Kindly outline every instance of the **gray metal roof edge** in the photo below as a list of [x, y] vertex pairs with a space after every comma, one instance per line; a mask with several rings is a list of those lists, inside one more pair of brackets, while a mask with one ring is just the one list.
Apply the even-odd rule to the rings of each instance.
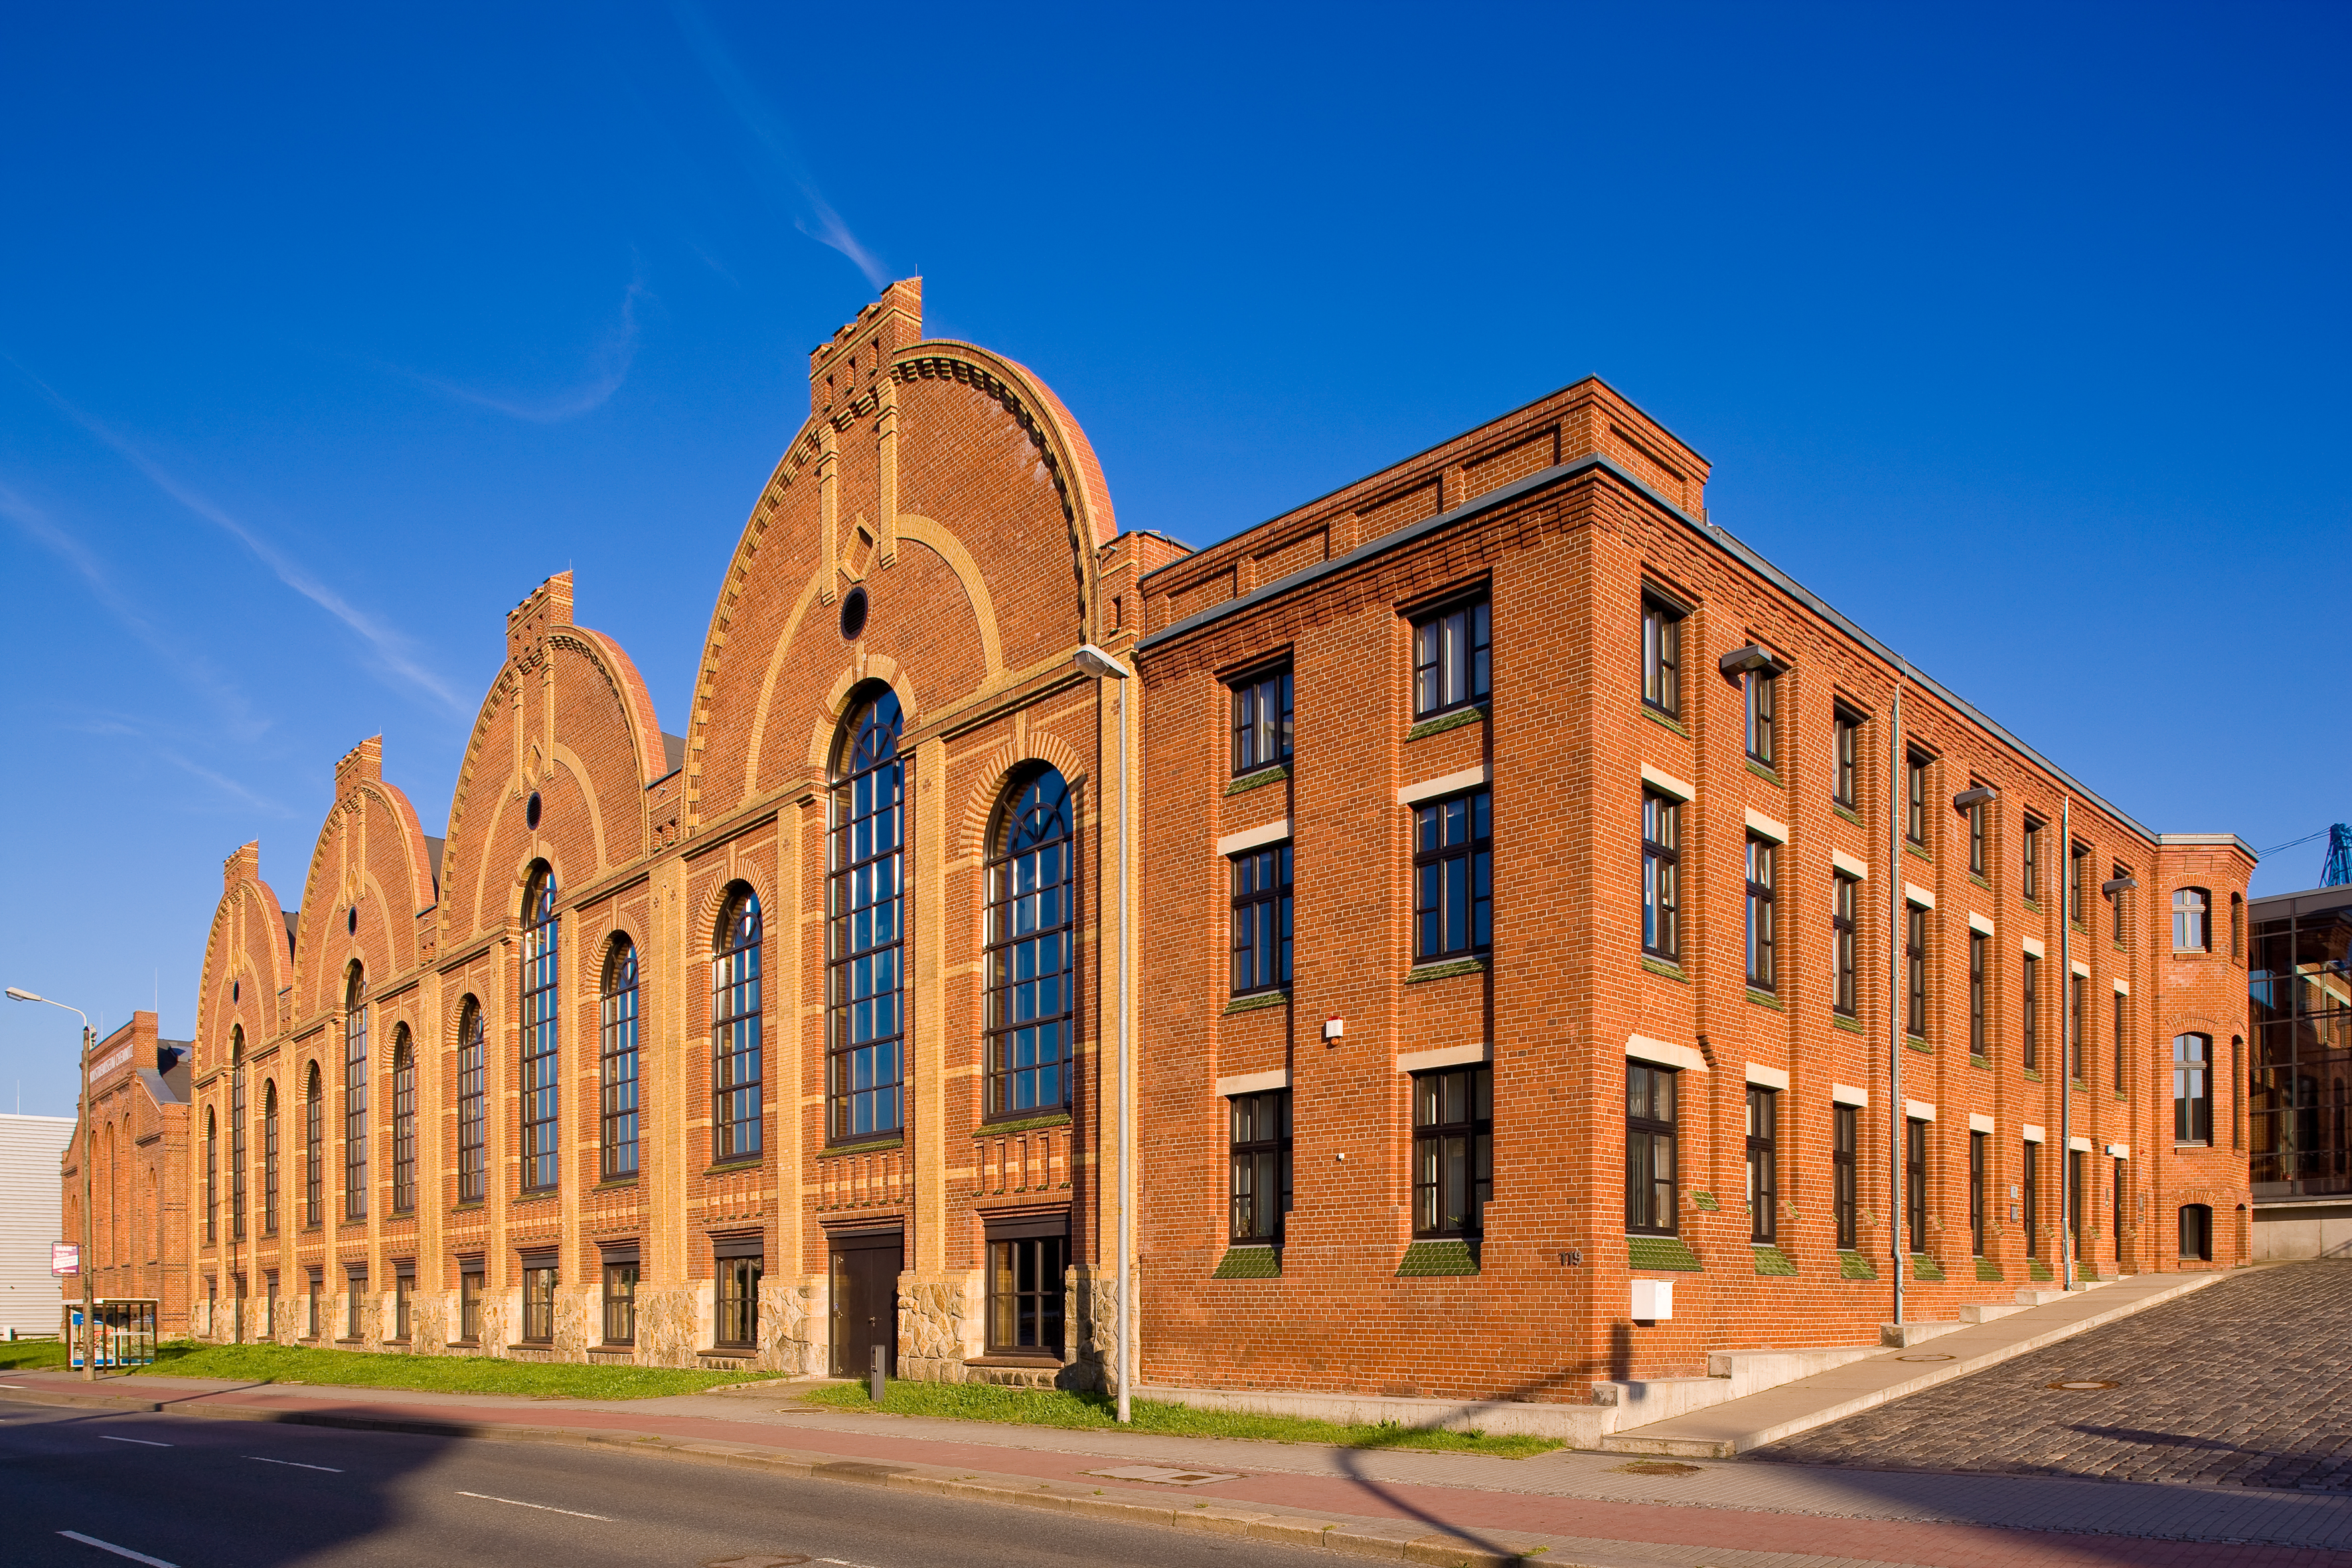
[[1431, 518], [1366, 542], [1340, 557], [1310, 565], [1238, 597], [1200, 611], [1139, 640], [1138, 655], [1231, 615], [1235, 614], [1462, 521], [1598, 467], [1639, 491], [1657, 507], [1876, 654], [1907, 680], [1931, 692], [2082, 796], [2152, 842], [2159, 837], [1939, 682], [1918, 670], [1894, 650], [1719, 525], [1698, 520], [1606, 454], [1592, 453], [1538, 471]]
[[2338, 884], [2328, 887], [2311, 889], [2252, 898], [2247, 900], [2249, 918], [2257, 918], [2265, 906], [2292, 905], [2290, 912], [2298, 915], [2302, 912], [2299, 901], [2307, 899], [2325, 899], [2333, 901], [2352, 899], [2352, 884]]
[[2262, 858], [2242, 837], [2234, 833], [2160, 833], [2156, 836], [2161, 846], [2234, 845], [2251, 858], [2258, 860]]

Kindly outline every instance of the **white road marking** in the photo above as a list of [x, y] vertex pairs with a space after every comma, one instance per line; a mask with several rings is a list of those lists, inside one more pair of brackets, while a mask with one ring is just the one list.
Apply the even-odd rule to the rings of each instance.
[[100, 1434], [101, 1439], [154, 1447], [168, 1447], [175, 1446], [168, 1443]]
[[71, 1531], [58, 1531], [58, 1534], [109, 1552], [149, 1565], [152, 1568], [179, 1568], [167, 1561]]
[[602, 1516], [495, 1496], [459, 1490], [458, 1495], [559, 1513], [606, 1522], [614, 1521], [607, 1516]]
[[302, 1468], [328, 1473], [344, 1473], [341, 1468], [272, 1458], [257, 1456], [246, 1456], [250, 1460], [296, 1468]]

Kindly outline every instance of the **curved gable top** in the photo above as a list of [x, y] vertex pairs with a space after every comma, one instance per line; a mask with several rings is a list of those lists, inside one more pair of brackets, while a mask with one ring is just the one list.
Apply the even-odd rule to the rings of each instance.
[[409, 797], [382, 776], [382, 738], [373, 736], [336, 763], [336, 798], [317, 836], [305, 880], [304, 905], [293, 963], [296, 1016], [341, 1005], [341, 976], [351, 959], [358, 958], [373, 975], [390, 975], [412, 969], [419, 960], [419, 915], [436, 902], [431, 849]]
[[231, 1031], [241, 1024], [249, 1048], [278, 1032], [281, 992], [292, 984], [295, 963], [286, 938], [287, 918], [272, 888], [258, 876], [258, 841], [241, 846], [224, 864], [223, 889], [208, 933], [199, 985], [197, 1025], [193, 1044], [200, 1060], [224, 1059]]

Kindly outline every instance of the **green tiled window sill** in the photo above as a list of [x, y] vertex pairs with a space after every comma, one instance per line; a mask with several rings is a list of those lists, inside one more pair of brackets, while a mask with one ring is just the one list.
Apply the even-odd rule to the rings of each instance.
[[1759, 1277], [1796, 1277], [1799, 1271], [1793, 1262], [1777, 1246], [1757, 1245], [1753, 1247], [1755, 1271]]
[[1694, 1206], [1702, 1212], [1710, 1214], [1719, 1212], [1721, 1205], [1716, 1195], [1709, 1192], [1702, 1191], [1694, 1191], [1691, 1195]]
[[1645, 703], [1641, 703], [1639, 708], [1643, 715], [1656, 723], [1685, 738], [1689, 737], [1689, 731], [1680, 722]]
[[1489, 959], [1477, 957], [1443, 963], [1417, 965], [1410, 970], [1404, 977], [1405, 984], [1417, 984], [1482, 972], [1489, 967]]
[[1905, 1043], [1906, 1048], [1921, 1054], [1929, 1055], [1935, 1054], [1933, 1046], [1927, 1041], [1916, 1037], [1906, 1037]]
[[1050, 1114], [1043, 1114], [1015, 1121], [982, 1124], [972, 1134], [976, 1140], [989, 1137], [1071, 1124], [1072, 1116], [1066, 1111]]
[[1270, 1245], [1240, 1245], [1232, 1247], [1224, 1253], [1211, 1278], [1220, 1279], [1276, 1279], [1281, 1277], [1279, 1248]]
[[1236, 795], [1288, 778], [1290, 772], [1289, 764], [1276, 764], [1235, 778], [1227, 784], [1223, 792], [1225, 796]]
[[1991, 1071], [1990, 1058], [1985, 1056], [1972, 1053], [1968, 1059], [1971, 1067], [1981, 1070]]
[[1832, 809], [1834, 813], [1856, 826], [1864, 826], [1864, 821], [1859, 813], [1850, 806], [1832, 801]]
[[1943, 1282], [1948, 1278], [1934, 1258], [1928, 1254], [1913, 1253], [1911, 1258], [1914, 1280]]
[[2053, 1271], [2044, 1264], [2037, 1259], [2029, 1259], [2028, 1268], [2030, 1278], [2038, 1282], [2052, 1282], [2054, 1278]]
[[1927, 850], [1922, 847], [1906, 840], [1901, 847], [1904, 853], [1931, 863], [1933, 858]]
[[1777, 1011], [1786, 1012], [1785, 1005], [1770, 993], [1762, 991], [1751, 986], [1747, 989], [1746, 995], [1750, 1002]]
[[1223, 1008], [1223, 1016], [1228, 1016], [1287, 1005], [1290, 999], [1288, 991], [1276, 991], [1234, 998]]
[[1657, 959], [1645, 954], [1641, 959], [1642, 966], [1650, 973], [1687, 984], [1687, 975], [1678, 964], [1666, 961]]
[[2001, 1282], [2004, 1277], [1998, 1264], [1990, 1258], [1979, 1257], [1975, 1259], [1977, 1279], [1983, 1282]]
[[2025, 910], [2031, 912], [2038, 914], [2042, 913], [2042, 907], [2038, 900], [2031, 897], [2025, 897], [2021, 901]]
[[1664, 1271], [1703, 1272], [1701, 1261], [1679, 1237], [1638, 1236], [1628, 1237], [1629, 1263], [1633, 1268]]
[[2034, 1082], [2043, 1082], [2042, 1075], [2037, 1068], [2026, 1068], [2021, 1069], [2021, 1075], [2025, 1079]]
[[1455, 1238], [1416, 1241], [1410, 1245], [1398, 1269], [1398, 1278], [1470, 1276], [1479, 1273], [1478, 1260], [1472, 1244], [1466, 1240]]
[[1990, 892], [1990, 884], [1983, 875], [1971, 871], [1969, 875], [1969, 879], [1974, 884]]
[[1780, 774], [1771, 769], [1750, 759], [1746, 762], [1747, 770], [1755, 775], [1769, 782], [1777, 788], [1786, 787]]
[[1410, 728], [1404, 739], [1408, 742], [1475, 723], [1483, 722], [1488, 716], [1488, 709], [1484, 703], [1418, 722]]
[[1859, 1251], [1841, 1250], [1839, 1254], [1841, 1279], [1848, 1280], [1874, 1280], [1879, 1277], [1870, 1258]]
[[819, 1159], [873, 1153], [895, 1151], [903, 1148], [905, 1139], [901, 1136], [818, 1151]]
[[1864, 1026], [1856, 1019], [1842, 1014], [1832, 1013], [1831, 1019], [1832, 1026], [1857, 1033], [1865, 1033]]

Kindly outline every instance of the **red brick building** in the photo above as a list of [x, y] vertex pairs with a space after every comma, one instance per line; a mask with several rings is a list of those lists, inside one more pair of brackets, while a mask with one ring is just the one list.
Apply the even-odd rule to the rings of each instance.
[[[157, 1014], [142, 1011], [92, 1047], [89, 1102], [61, 1158], [62, 1238], [78, 1243], [82, 1239], [82, 1160], [92, 1150], [89, 1285], [97, 1299], [155, 1300], [158, 1334], [185, 1334], [194, 1327], [187, 1232], [191, 1175], [204, 1179], [203, 1151], [191, 1149], [189, 1042], [159, 1039]], [[61, 1305], [79, 1307], [84, 1285], [77, 1276], [58, 1279]]]
[[[2200, 1032], [2218, 1054], [2242, 1032], [2242, 892], [2253, 858], [2231, 836], [2156, 835], [2116, 810], [1706, 520], [1705, 460], [1605, 385], [1590, 379], [1144, 577], [1146, 844], [1144, 1382], [1307, 1409], [1321, 1396], [1591, 1403], [1597, 1384], [1706, 1373], [1710, 1352], [1875, 1342], [1905, 1258], [1905, 1316], [1949, 1319], [1962, 1302], [2006, 1300], [2061, 1270], [2061, 1184], [2074, 1181], [2083, 1275], [2244, 1262], [2246, 1178], [2227, 1131], [2242, 1112], [2232, 1088], [2197, 1142], [2175, 1138], [2175, 1037]], [[2074, 1092], [2061, 1107], [2063, 1008], [2079, 1017]], [[1671, 1318], [1636, 1282], [1672, 1282]]]

